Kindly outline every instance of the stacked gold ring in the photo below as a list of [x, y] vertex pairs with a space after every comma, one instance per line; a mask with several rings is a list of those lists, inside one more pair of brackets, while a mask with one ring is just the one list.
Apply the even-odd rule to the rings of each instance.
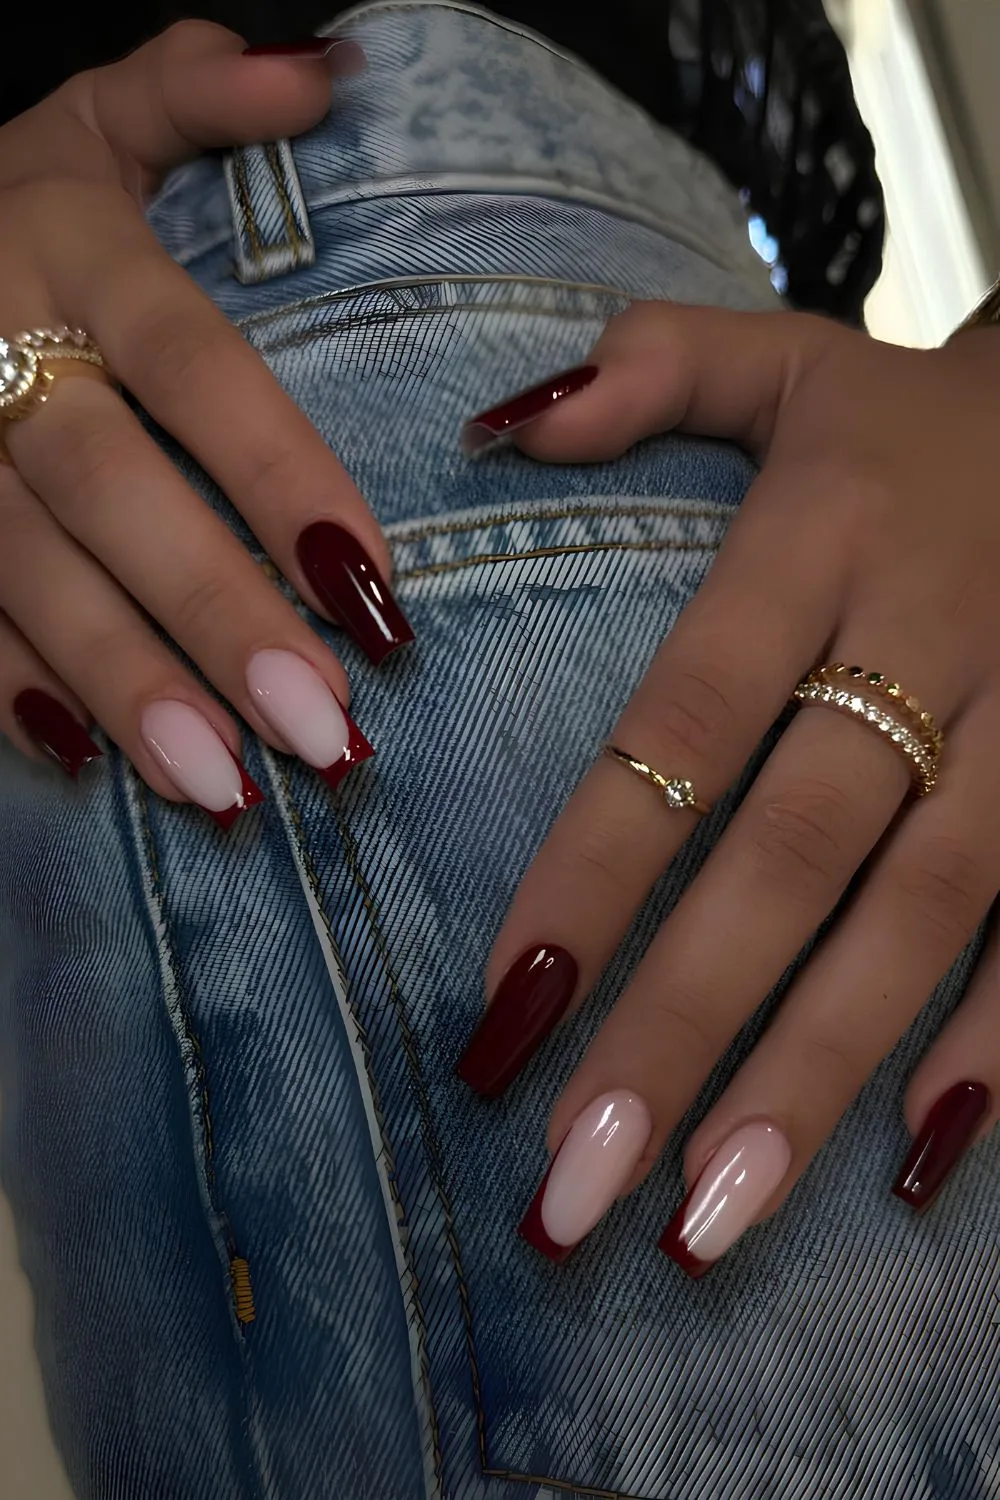
[[94, 341], [83, 330], [61, 327], [53, 329], [36, 329], [20, 333], [11, 340], [0, 337], [0, 462], [11, 463], [4, 439], [5, 427], [31, 415], [47, 400], [59, 379], [69, 375], [83, 375], [113, 383], [102, 353]]
[[836, 662], [819, 667], [795, 688], [794, 698], [801, 704], [825, 706], [865, 724], [881, 736], [908, 761], [915, 792], [922, 797], [933, 790], [937, 780], [944, 739], [932, 716], [923, 709], [918, 701], [885, 675]]

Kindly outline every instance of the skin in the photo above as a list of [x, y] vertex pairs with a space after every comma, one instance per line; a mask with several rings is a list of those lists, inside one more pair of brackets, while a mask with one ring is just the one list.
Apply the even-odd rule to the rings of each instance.
[[[923, 800], [910, 800], [907, 762], [869, 728], [818, 706], [800, 709], [704, 867], [666, 922], [554, 1108], [548, 1137], [554, 1150], [588, 1102], [612, 1090], [631, 1089], [650, 1105], [654, 1131], [628, 1190], [644, 1177], [726, 1047], [861, 871], [858, 892], [795, 980], [765, 1036], [686, 1145], [688, 1183], [735, 1130], [752, 1119], [774, 1122], [792, 1144], [791, 1168], [760, 1217], [777, 1209], [880, 1060], [890, 1051], [986, 916], [1000, 887], [1000, 514], [994, 432], [1000, 385], [1000, 332], [973, 329], [931, 353], [897, 349], [808, 316], [741, 314], [647, 302], [611, 322], [589, 361], [600, 368], [592, 384], [520, 433], [520, 446], [540, 461], [598, 461], [614, 457], [648, 434], [676, 429], [736, 440], [763, 466], [704, 584], [665, 642], [609, 739], [665, 773], [687, 777], [710, 803], [723, 794], [811, 667], [834, 659], [883, 671], [930, 707], [947, 736], [938, 787]], [[695, 826], [694, 813], [655, 813], [650, 787], [602, 757], [575, 791], [523, 880], [490, 960], [487, 994], [518, 954], [535, 944], [563, 945], [581, 964], [575, 1005], [583, 1004], [657, 877]], [[915, 1133], [938, 1097], [959, 1080], [979, 1080], [1000, 1100], [1000, 994], [994, 938], [959, 1009], [911, 1080], [904, 1108]]]

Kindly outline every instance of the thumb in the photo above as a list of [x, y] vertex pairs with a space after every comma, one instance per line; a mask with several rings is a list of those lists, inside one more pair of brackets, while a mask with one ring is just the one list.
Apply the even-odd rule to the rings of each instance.
[[790, 313], [741, 313], [661, 302], [637, 302], [610, 322], [586, 363], [597, 367], [597, 376], [572, 399], [549, 404], [543, 415], [519, 432], [515, 441], [529, 456], [548, 461], [597, 462], [618, 457], [641, 438], [671, 430], [736, 441], [761, 460], [765, 457], [783, 407], [806, 374], [838, 338], [851, 336], [834, 324], [817, 317]]
[[361, 72], [366, 62], [357, 43], [329, 38], [314, 39], [328, 48], [313, 55], [247, 55], [242, 37], [210, 22], [186, 21], [177, 24], [121, 61], [76, 78], [75, 107], [106, 142], [119, 161], [136, 163], [144, 173], [155, 178], [204, 149], [250, 143], [299, 134], [321, 120], [331, 105], [331, 79]]

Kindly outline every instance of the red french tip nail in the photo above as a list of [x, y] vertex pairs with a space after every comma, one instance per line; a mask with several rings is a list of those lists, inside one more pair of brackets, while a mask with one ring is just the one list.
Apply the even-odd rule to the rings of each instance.
[[539, 945], [522, 954], [507, 971], [455, 1068], [459, 1078], [482, 1096], [494, 1099], [502, 1094], [562, 1018], [574, 994], [578, 976], [577, 961], [563, 948]]
[[19, 693], [14, 700], [13, 709], [15, 717], [25, 733], [74, 780], [83, 767], [101, 757], [103, 753], [76, 718], [61, 702], [42, 690], [29, 688]]
[[688, 1205], [693, 1195], [693, 1188], [664, 1230], [658, 1241], [658, 1248], [671, 1259], [690, 1277], [696, 1280], [701, 1279], [716, 1263], [712, 1261], [703, 1261], [691, 1253], [683, 1237], [683, 1229]]
[[342, 708], [349, 730], [349, 740], [347, 750], [343, 756], [326, 768], [317, 768], [317, 772], [331, 789], [336, 789], [354, 767], [375, 755], [375, 750], [348, 712]]
[[356, 42], [346, 39], [323, 37], [308, 37], [293, 41], [251, 45], [244, 48], [243, 55], [250, 57], [274, 57], [292, 60], [324, 60], [331, 64], [339, 76], [350, 76], [363, 71], [368, 64], [364, 52]]
[[534, 1196], [518, 1228], [518, 1235], [535, 1249], [555, 1264], [562, 1264], [568, 1259], [577, 1245], [562, 1246], [553, 1241], [545, 1230], [541, 1214], [541, 1207], [554, 1160], [553, 1159]]
[[251, 807], [258, 805], [264, 801], [264, 793], [251, 778], [238, 758], [230, 752], [241, 776], [241, 787], [240, 798], [232, 807], [218, 811], [204, 809], [224, 831], [228, 831], [242, 814]]
[[952, 1087], [933, 1105], [921, 1130], [914, 1139], [908, 1157], [891, 1191], [919, 1213], [930, 1207], [974, 1139], [983, 1121], [993, 1105], [989, 1089], [980, 1082], [964, 1081]]
[[474, 416], [464, 424], [461, 436], [462, 450], [470, 456], [481, 451], [499, 439], [536, 420], [553, 406], [587, 387], [597, 376], [599, 369], [591, 364], [562, 372], [496, 406]]
[[356, 536], [336, 523], [321, 521], [308, 526], [298, 537], [296, 549], [300, 565], [315, 593], [331, 617], [352, 634], [371, 662], [377, 665], [392, 652], [413, 641], [414, 633], [384, 579]]

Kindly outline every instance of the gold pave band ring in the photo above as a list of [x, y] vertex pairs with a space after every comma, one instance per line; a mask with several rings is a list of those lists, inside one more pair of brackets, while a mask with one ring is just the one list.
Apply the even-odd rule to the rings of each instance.
[[604, 755], [620, 763], [635, 774], [651, 784], [658, 792], [667, 808], [672, 811], [690, 810], [702, 817], [711, 813], [711, 807], [697, 798], [692, 784], [687, 778], [665, 777], [646, 763], [632, 756], [624, 750], [609, 744], [604, 747]]
[[83, 330], [61, 327], [54, 329], [37, 329], [22, 333], [10, 340], [0, 337], [0, 462], [11, 463], [4, 439], [7, 425], [28, 417], [46, 401], [58, 380], [69, 375], [84, 375], [114, 384], [99, 348]]
[[825, 706], [865, 724], [881, 736], [908, 761], [915, 792], [922, 797], [934, 789], [936, 782], [944, 740], [931, 715], [922, 709], [917, 699], [904, 693], [899, 685], [877, 672], [865, 672], [861, 667], [847, 667], [838, 662], [818, 668], [796, 687], [794, 697], [800, 704]]

